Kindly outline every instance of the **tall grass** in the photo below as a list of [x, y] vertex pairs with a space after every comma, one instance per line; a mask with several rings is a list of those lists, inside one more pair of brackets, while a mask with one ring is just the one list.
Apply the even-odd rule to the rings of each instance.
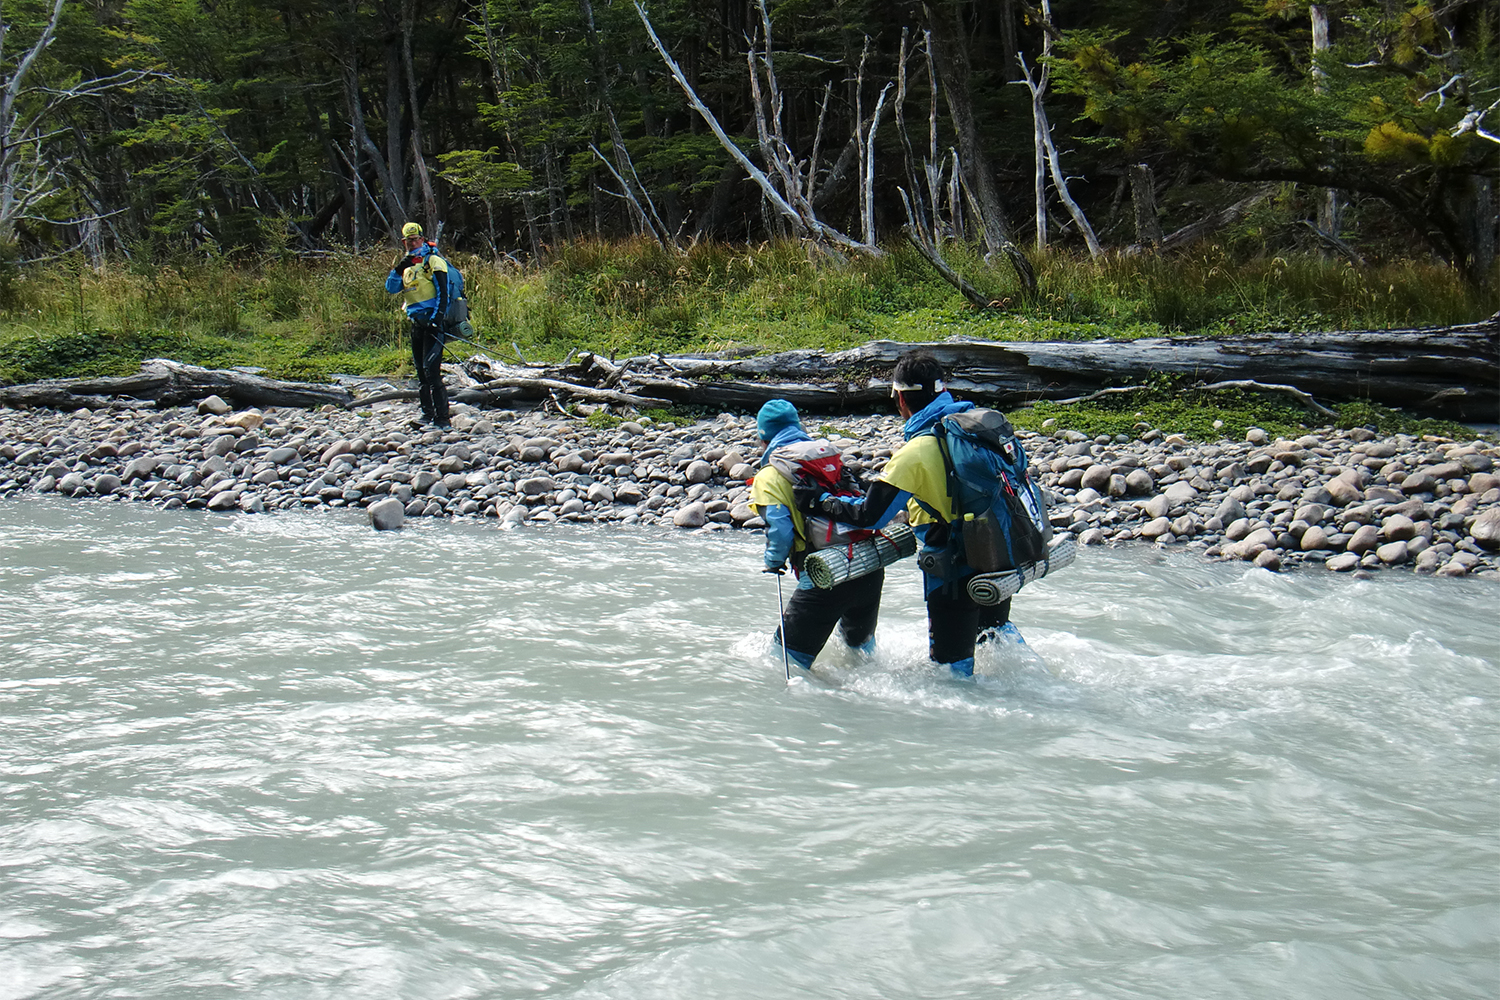
[[[1053, 251], [1033, 258], [1041, 289], [1035, 299], [1024, 298], [1011, 268], [959, 243], [945, 248], [951, 263], [999, 307], [977, 311], [905, 243], [876, 258], [833, 259], [794, 241], [751, 246], [704, 242], [677, 253], [642, 241], [568, 243], [547, 260], [525, 267], [454, 253], [466, 277], [474, 323], [491, 354], [554, 361], [579, 348], [612, 355], [736, 349], [843, 348], [874, 339], [917, 341], [959, 336], [992, 339], [1071, 339], [1447, 325], [1479, 319], [1500, 309], [1500, 292], [1468, 289], [1450, 269], [1420, 261], [1359, 268], [1310, 256], [1236, 258], [1213, 246], [1182, 255], [1088, 258]], [[68, 259], [14, 271], [0, 292], [0, 378], [10, 381], [134, 371], [142, 358], [159, 354], [198, 364], [257, 366], [282, 377], [320, 378], [334, 372], [397, 375], [409, 372], [405, 320], [383, 286], [389, 256], [336, 253], [309, 259], [276, 252], [250, 262], [184, 255], [154, 263], [141, 255], [96, 268]]]

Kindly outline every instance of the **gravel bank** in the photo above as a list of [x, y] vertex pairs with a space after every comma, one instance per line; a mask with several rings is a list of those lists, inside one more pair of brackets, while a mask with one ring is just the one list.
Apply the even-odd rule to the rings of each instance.
[[[249, 512], [346, 507], [365, 507], [376, 527], [393, 528], [412, 517], [489, 517], [506, 526], [566, 521], [659, 525], [704, 531], [762, 528], [747, 504], [747, 479], [760, 452], [752, 416], [725, 414], [684, 427], [629, 420], [607, 429], [551, 414], [455, 408], [453, 429], [443, 432], [414, 424], [415, 407], [397, 402], [366, 411], [232, 410], [214, 397], [193, 408], [59, 412], [0, 408], [0, 496], [57, 493], [79, 499], [149, 501], [165, 507]], [[1310, 433], [1295, 440], [1274, 440], [1253, 428], [1245, 440], [1200, 444], [1148, 429], [1138, 439], [1090, 438], [1068, 430], [1022, 436], [1036, 470], [1053, 498], [1052, 523], [1087, 545], [1138, 541], [1200, 550], [1208, 557], [1246, 560], [1274, 571], [1302, 564], [1346, 572], [1404, 567], [1445, 576], [1500, 577], [1500, 450], [1494, 442], [1379, 436], [1365, 429]], [[875, 471], [901, 443], [898, 417], [807, 418], [809, 433], [827, 433], [857, 470]]]

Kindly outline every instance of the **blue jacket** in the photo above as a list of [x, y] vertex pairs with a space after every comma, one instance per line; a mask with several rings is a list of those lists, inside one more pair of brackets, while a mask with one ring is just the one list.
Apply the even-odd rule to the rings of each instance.
[[908, 441], [928, 431], [944, 416], [973, 409], [974, 403], [955, 401], [947, 391], [941, 393], [930, 403], [920, 411], [911, 416], [903, 427], [904, 438]]

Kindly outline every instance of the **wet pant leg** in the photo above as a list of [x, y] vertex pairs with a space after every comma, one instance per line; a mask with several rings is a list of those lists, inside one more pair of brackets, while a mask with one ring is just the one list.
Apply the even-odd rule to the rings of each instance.
[[847, 581], [833, 589], [840, 590], [847, 588], [845, 596], [846, 604], [839, 621], [841, 635], [846, 645], [858, 649], [868, 649], [874, 635], [877, 623], [885, 570], [881, 568], [870, 574]]
[[953, 664], [972, 661], [976, 640], [982, 631], [1000, 627], [1009, 620], [1010, 600], [994, 605], [977, 605], [968, 596], [966, 588], [958, 585], [938, 588], [927, 596], [929, 631], [929, 656], [938, 663]]
[[791, 653], [797, 653], [809, 663], [820, 652], [837, 625], [844, 640], [851, 647], [862, 647], [874, 635], [884, 574], [883, 570], [847, 581], [826, 591], [816, 588], [794, 590], [784, 612], [786, 636], [784, 642], [779, 627], [775, 637]]
[[1009, 622], [1009, 614], [1012, 600], [1008, 598], [997, 605], [979, 605], [978, 635], [976, 641], [978, 645], [983, 645], [997, 638], [1001, 629]]

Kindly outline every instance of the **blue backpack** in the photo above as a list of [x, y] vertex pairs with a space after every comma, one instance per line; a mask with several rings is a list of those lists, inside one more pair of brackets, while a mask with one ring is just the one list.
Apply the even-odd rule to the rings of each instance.
[[[469, 336], [474, 336], [473, 326], [469, 323], [469, 312], [463, 275], [457, 267], [445, 256], [438, 254], [448, 266], [448, 303], [442, 325], [445, 330]], [[430, 255], [423, 260], [423, 265], [431, 275]], [[427, 241], [430, 246], [436, 254], [436, 241]]]
[[928, 574], [951, 581], [968, 575], [1014, 569], [1044, 557], [1051, 532], [1044, 495], [1031, 479], [1027, 454], [1004, 415], [993, 409], [975, 408], [941, 417], [929, 431], [937, 440], [943, 459], [956, 520], [946, 523], [944, 531], [930, 531], [919, 563]]

